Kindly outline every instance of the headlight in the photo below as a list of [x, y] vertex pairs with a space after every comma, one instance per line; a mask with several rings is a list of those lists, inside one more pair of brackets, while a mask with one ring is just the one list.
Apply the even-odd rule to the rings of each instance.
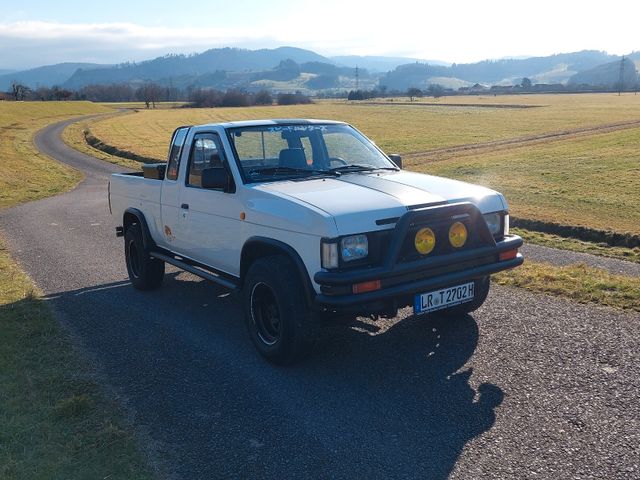
[[368, 239], [366, 235], [362, 234], [358, 235], [354, 235], [342, 238], [340, 242], [340, 248], [342, 259], [343, 261], [348, 262], [364, 258], [368, 255]]
[[489, 214], [484, 214], [483, 217], [488, 227], [490, 232], [493, 236], [497, 236], [501, 234], [501, 213], [491, 213]]
[[509, 235], [509, 215], [507, 214], [504, 215], [504, 220], [503, 235], [505, 236]]

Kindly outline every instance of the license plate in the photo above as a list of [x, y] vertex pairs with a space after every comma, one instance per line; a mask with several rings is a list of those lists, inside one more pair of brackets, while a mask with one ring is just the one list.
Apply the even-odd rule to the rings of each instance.
[[464, 303], [470, 301], [474, 298], [474, 281], [469, 283], [420, 294], [415, 295], [414, 302], [414, 313], [417, 315], [432, 312]]

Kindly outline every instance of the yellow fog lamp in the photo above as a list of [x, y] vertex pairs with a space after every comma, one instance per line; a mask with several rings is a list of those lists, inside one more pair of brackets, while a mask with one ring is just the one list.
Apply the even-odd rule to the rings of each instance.
[[450, 226], [449, 231], [449, 239], [450, 243], [453, 247], [458, 248], [462, 247], [466, 242], [468, 235], [467, 230], [464, 224], [460, 222], [455, 222]]
[[421, 228], [416, 234], [414, 240], [414, 244], [416, 249], [420, 254], [425, 255], [429, 254], [433, 250], [435, 246], [436, 240], [434, 232], [429, 228]]

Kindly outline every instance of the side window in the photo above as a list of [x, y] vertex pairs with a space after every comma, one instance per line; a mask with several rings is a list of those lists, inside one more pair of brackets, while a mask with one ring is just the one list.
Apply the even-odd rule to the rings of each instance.
[[170, 180], [176, 180], [178, 176], [179, 162], [183, 145], [189, 128], [187, 127], [177, 129], [174, 135], [172, 143], [170, 148], [167, 169], [166, 178]]
[[190, 154], [188, 170], [187, 185], [194, 187], [202, 187], [201, 181], [202, 171], [207, 168], [219, 168], [224, 166], [223, 162], [224, 160], [220, 140], [216, 134], [208, 133], [203, 133], [195, 136]]

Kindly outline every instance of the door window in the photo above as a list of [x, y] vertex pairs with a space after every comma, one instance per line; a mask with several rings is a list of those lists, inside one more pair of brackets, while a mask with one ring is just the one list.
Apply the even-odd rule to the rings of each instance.
[[195, 136], [190, 154], [187, 181], [188, 186], [201, 188], [201, 178], [203, 170], [209, 168], [219, 168], [224, 167], [224, 162], [221, 144], [217, 135], [210, 133], [203, 133]]

